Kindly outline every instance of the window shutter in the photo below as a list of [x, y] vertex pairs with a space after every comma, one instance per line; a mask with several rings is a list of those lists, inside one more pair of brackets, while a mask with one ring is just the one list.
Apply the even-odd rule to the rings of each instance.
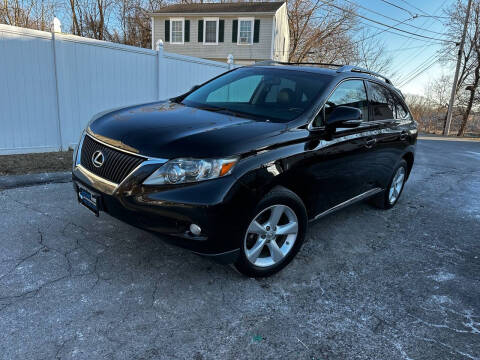
[[165, 42], [170, 42], [170, 20], [165, 20]]
[[238, 27], [238, 20], [233, 20], [232, 29], [232, 43], [237, 43]]
[[203, 42], [203, 20], [198, 20], [198, 42]]
[[190, 20], [185, 20], [184, 25], [185, 26], [184, 33], [184, 42], [189, 42], [190, 40]]
[[254, 22], [254, 30], [253, 41], [254, 43], [258, 43], [259, 41], [260, 22], [260, 21], [261, 20], [257, 19]]
[[224, 42], [224, 22], [226, 21], [222, 20], [219, 20], [219, 37], [218, 41], [220, 42]]

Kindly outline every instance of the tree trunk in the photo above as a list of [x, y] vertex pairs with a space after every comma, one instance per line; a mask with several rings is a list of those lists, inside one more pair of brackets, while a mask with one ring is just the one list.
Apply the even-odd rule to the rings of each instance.
[[[443, 122], [442, 134], [444, 134], [446, 129], [447, 122], [448, 108], [447, 109], [447, 113], [446, 111], [445, 116]], [[453, 117], [453, 114], [452, 115]]]
[[457, 134], [457, 136], [464, 136], [465, 134], [466, 128], [473, 104], [475, 98], [475, 94], [478, 87], [478, 85], [480, 78], [480, 63], [478, 63], [475, 69], [475, 77], [474, 84], [469, 88], [470, 94], [468, 103], [467, 108], [464, 114], [463, 115], [462, 122], [459, 130]]

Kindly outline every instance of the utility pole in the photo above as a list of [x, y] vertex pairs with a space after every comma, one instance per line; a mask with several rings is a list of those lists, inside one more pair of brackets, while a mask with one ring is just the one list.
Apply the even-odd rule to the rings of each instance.
[[445, 126], [443, 135], [448, 136], [450, 128], [452, 117], [454, 100], [456, 92], [457, 82], [458, 80], [461, 63], [465, 40], [470, 12], [472, 0], [468, 0], [466, 15], [464, 23], [463, 33], [462, 36], [458, 53], [456, 68], [454, 79], [452, 87], [451, 95], [447, 112], [446, 126]]

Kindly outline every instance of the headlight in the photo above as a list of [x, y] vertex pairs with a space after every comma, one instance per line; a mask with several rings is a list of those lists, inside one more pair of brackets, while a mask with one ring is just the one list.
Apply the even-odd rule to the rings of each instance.
[[196, 182], [222, 177], [230, 174], [234, 166], [238, 160], [237, 158], [229, 158], [225, 159], [176, 159], [168, 161], [152, 174], [144, 181], [144, 184], [149, 185], [176, 184]]

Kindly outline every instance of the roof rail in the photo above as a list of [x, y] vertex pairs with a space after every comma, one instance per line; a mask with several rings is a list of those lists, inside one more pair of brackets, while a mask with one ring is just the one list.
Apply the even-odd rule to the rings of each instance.
[[382, 78], [387, 83], [391, 85], [393, 85], [391, 81], [386, 77], [382, 75], [372, 71], [356, 66], [348, 65], [344, 65], [337, 70], [337, 73], [348, 72], [356, 72], [368, 74], [377, 77]]
[[285, 65], [302, 65], [321, 66], [344, 67], [343, 66], [345, 65], [331, 63], [311, 62], [284, 62], [272, 60], [264, 60], [266, 61], [257, 62], [252, 65], [256, 65]]
[[338, 67], [337, 73], [350, 72], [356, 72], [368, 74], [382, 79], [388, 84], [393, 85], [391, 81], [386, 77], [380, 74], [361, 67], [350, 65], [344, 65], [331, 63], [311, 62], [283, 62], [272, 60], [266, 60], [264, 61], [258, 62], [252, 65], [262, 66], [263, 65], [303, 65], [331, 67]]

